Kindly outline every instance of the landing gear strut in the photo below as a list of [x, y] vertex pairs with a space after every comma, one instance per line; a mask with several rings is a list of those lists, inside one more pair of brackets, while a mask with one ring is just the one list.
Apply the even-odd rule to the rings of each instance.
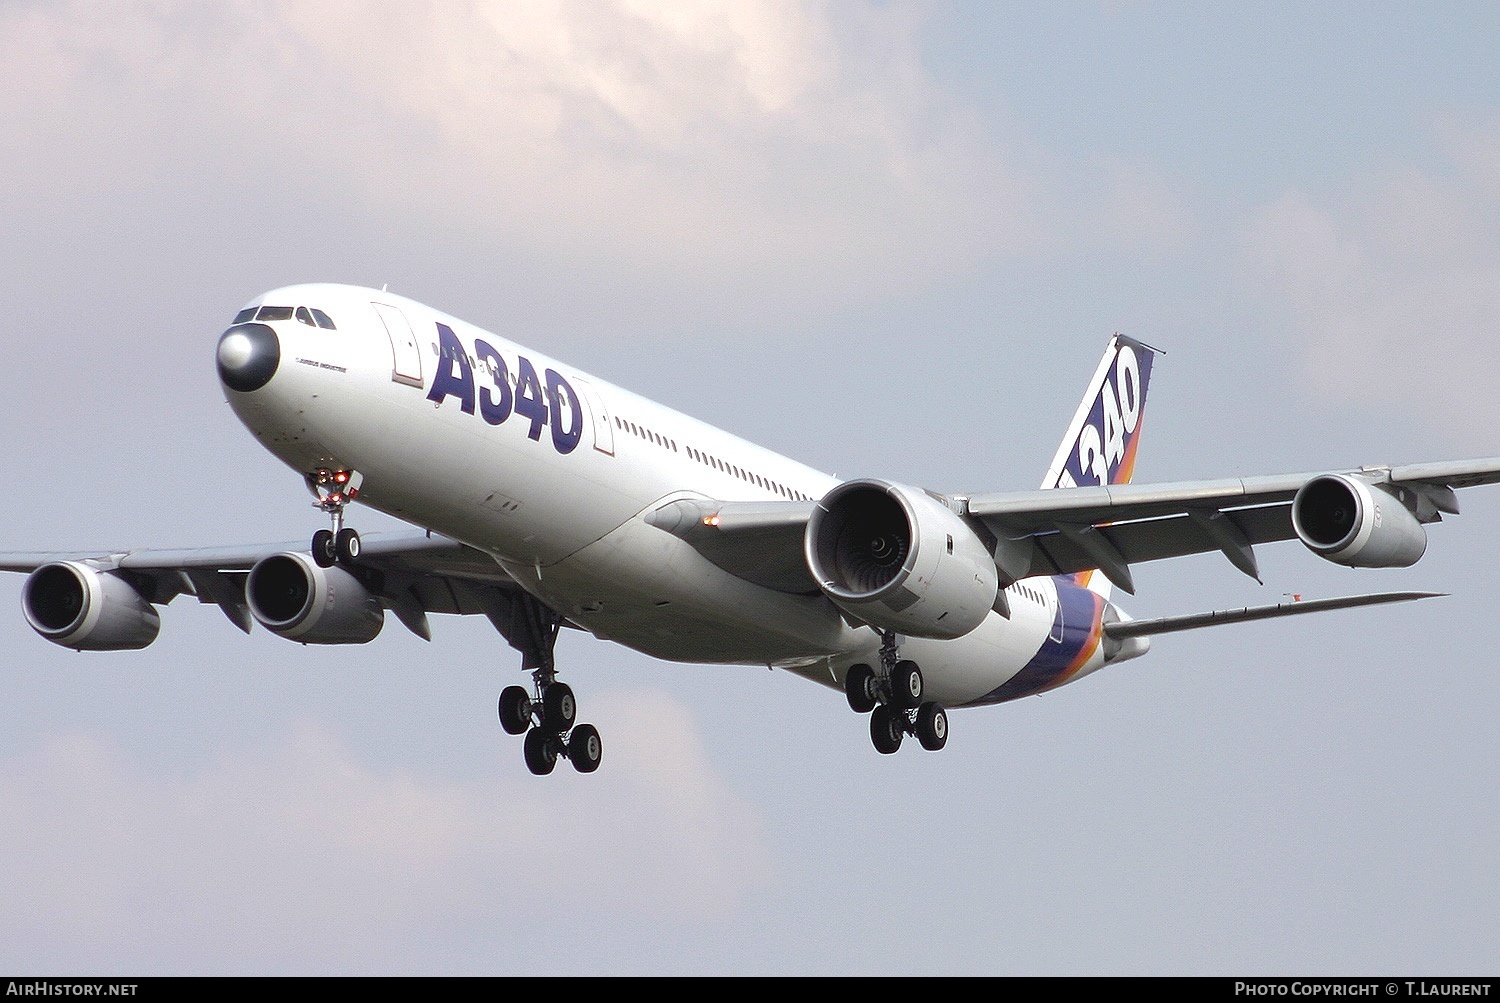
[[319, 468], [306, 476], [307, 483], [316, 500], [313, 505], [328, 514], [331, 520], [331, 529], [317, 531], [312, 537], [311, 550], [314, 561], [321, 567], [327, 568], [337, 564], [353, 564], [361, 553], [361, 542], [356, 530], [344, 526], [344, 509], [359, 493], [363, 477], [358, 471]]
[[847, 700], [855, 713], [871, 713], [870, 727], [872, 743], [880, 754], [892, 754], [900, 748], [905, 735], [914, 734], [925, 749], [936, 752], [946, 744], [948, 729], [946, 712], [939, 703], [923, 700], [925, 685], [920, 668], [914, 661], [900, 659], [894, 633], [882, 632], [881, 667], [879, 672], [866, 664], [854, 664], [847, 670], [844, 683]]
[[501, 726], [508, 734], [525, 735], [523, 753], [527, 768], [535, 775], [551, 774], [559, 757], [568, 759], [579, 773], [590, 773], [598, 769], [602, 758], [602, 743], [597, 729], [589, 724], [576, 724], [577, 703], [570, 686], [557, 680], [552, 653], [561, 621], [557, 614], [530, 595], [517, 595], [488, 612], [491, 620], [511, 644], [523, 653], [523, 669], [532, 668], [533, 684], [530, 691], [519, 685], [506, 686], [500, 693], [498, 707]]

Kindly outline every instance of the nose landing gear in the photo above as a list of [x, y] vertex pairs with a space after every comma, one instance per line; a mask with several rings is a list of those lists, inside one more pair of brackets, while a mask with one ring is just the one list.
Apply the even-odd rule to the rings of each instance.
[[914, 733], [925, 750], [934, 751], [942, 749], [947, 742], [948, 728], [946, 712], [939, 703], [923, 700], [925, 685], [920, 668], [914, 661], [899, 659], [895, 636], [892, 632], [882, 632], [881, 674], [865, 664], [854, 664], [846, 673], [844, 684], [849, 706], [857, 713], [871, 713], [870, 728], [872, 743], [880, 754], [893, 754], [900, 748], [905, 735]]
[[329, 514], [332, 524], [331, 529], [317, 531], [312, 537], [311, 550], [314, 561], [321, 567], [331, 567], [335, 564], [351, 564], [358, 559], [361, 548], [359, 535], [356, 530], [344, 526], [344, 508], [358, 496], [363, 478], [359, 471], [319, 468], [306, 475], [307, 484], [316, 499], [313, 506]]

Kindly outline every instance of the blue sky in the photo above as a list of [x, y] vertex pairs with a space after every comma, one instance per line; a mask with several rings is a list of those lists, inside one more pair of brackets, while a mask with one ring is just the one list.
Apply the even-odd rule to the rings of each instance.
[[[1488, 4], [1175, 5], [715, 4], [358, 5], [284, 1], [115, 11], [87, 3], [0, 4], [0, 373], [1, 550], [182, 546], [303, 538], [317, 522], [299, 480], [256, 447], [225, 406], [210, 363], [217, 335], [242, 302], [290, 281], [348, 281], [393, 288], [824, 469], [958, 491], [1034, 487], [1110, 333], [1119, 329], [1167, 350], [1155, 373], [1137, 479], [1208, 477], [1492, 454], [1500, 393], [1500, 96], [1489, 59], [1500, 18]], [[18, 575], [0, 582], [0, 830], [0, 966], [28, 971], [488, 973], [1491, 973], [1497, 936], [1496, 662], [1492, 646], [1498, 493], [1477, 489], [1410, 572], [1344, 572], [1289, 544], [1262, 554], [1263, 587], [1211, 557], [1138, 568], [1131, 611], [1145, 617], [1360, 590], [1434, 588], [1448, 600], [1161, 638], [1148, 658], [1037, 699], [954, 716], [947, 750], [880, 758], [838, 695], [763, 669], [669, 666], [582, 636], [564, 639], [566, 674], [607, 743], [600, 774], [532, 779], [493, 714], [516, 660], [487, 624], [440, 618], [428, 645], [393, 627], [370, 646], [325, 651], [295, 646], [179, 599], [145, 652], [85, 656], [50, 647], [24, 625]]]

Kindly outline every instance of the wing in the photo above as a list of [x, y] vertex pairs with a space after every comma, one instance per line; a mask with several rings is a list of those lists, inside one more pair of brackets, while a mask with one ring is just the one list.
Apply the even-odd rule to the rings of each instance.
[[[367, 533], [358, 559], [351, 569], [363, 586], [417, 635], [430, 639], [426, 613], [485, 614], [509, 639], [516, 601], [524, 595], [518, 585], [489, 555], [454, 540], [422, 532]], [[172, 550], [143, 550], [103, 554], [96, 552], [0, 554], [0, 571], [31, 572], [51, 564], [71, 562], [125, 581], [146, 603], [163, 606], [182, 594], [196, 597], [201, 603], [217, 605], [237, 627], [249, 633], [253, 620], [245, 596], [245, 583], [251, 569], [264, 558], [287, 552], [307, 552], [304, 542], [237, 547]]]
[[803, 554], [803, 539], [816, 502], [724, 502], [703, 498], [677, 499], [658, 508], [646, 517], [649, 524], [684, 539], [709, 561], [739, 578], [779, 591], [800, 594], [819, 592]]
[[1500, 457], [1481, 459], [1225, 480], [1112, 486], [969, 496], [965, 512], [996, 536], [996, 559], [1005, 574], [1017, 577], [1099, 570], [1127, 591], [1133, 591], [1128, 566], [1141, 562], [1218, 551], [1249, 576], [1259, 578], [1253, 546], [1298, 537], [1292, 516], [1292, 502], [1309, 482], [1332, 477], [1369, 486], [1400, 503], [1419, 525], [1439, 521], [1443, 513], [1458, 514], [1455, 489], [1500, 481]]
[[[1003, 581], [1098, 570], [1127, 592], [1133, 592], [1130, 565], [1217, 550], [1244, 573], [1259, 579], [1255, 545], [1298, 538], [1291, 507], [1302, 488], [1315, 480], [1332, 478], [1368, 487], [1399, 503], [1417, 526], [1459, 512], [1455, 489], [1500, 482], [1500, 456], [1482, 459], [1230, 479], [1148, 484], [1122, 484], [948, 497], [942, 499], [990, 545]], [[802, 553], [806, 525], [817, 503], [777, 502], [722, 502], [690, 498], [666, 504], [648, 517], [652, 524], [686, 540], [711, 562], [742, 578], [783, 591], [801, 593], [818, 591]]]

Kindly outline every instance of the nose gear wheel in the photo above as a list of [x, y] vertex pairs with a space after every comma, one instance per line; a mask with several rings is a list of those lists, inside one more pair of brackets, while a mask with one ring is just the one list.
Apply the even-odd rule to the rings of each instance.
[[364, 477], [357, 471], [319, 468], [306, 475], [306, 483], [316, 499], [313, 506], [329, 514], [332, 528], [318, 531], [312, 536], [311, 553], [316, 564], [325, 568], [338, 564], [349, 565], [357, 561], [361, 552], [361, 543], [358, 532], [344, 525], [344, 508], [359, 495]]

